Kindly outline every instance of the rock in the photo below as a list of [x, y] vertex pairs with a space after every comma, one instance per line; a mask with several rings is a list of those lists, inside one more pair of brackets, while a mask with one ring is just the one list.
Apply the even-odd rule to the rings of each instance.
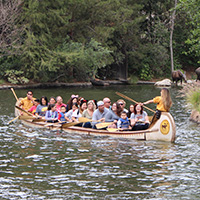
[[190, 116], [190, 120], [199, 124], [200, 124], [200, 113], [198, 111], [194, 110], [193, 109]]
[[196, 81], [194, 80], [187, 80], [188, 85], [189, 84], [192, 84]]
[[154, 85], [157, 86], [171, 86], [172, 82], [170, 79], [164, 79], [164, 80], [156, 82]]

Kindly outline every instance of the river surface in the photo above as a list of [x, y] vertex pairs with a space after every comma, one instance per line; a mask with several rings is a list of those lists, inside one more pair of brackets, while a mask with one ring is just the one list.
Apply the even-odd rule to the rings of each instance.
[[[148, 141], [140, 141], [129, 139], [120, 139], [104, 136], [102, 137], [73, 134], [68, 134], [64, 132], [34, 129], [24, 126], [18, 121], [8, 125], [9, 120], [14, 119], [14, 106], [15, 100], [14, 96], [10, 90], [0, 90], [0, 144], [1, 148], [0, 155], [0, 199], [93, 199], [193, 199], [200, 199], [200, 127], [196, 124], [189, 121], [190, 111], [186, 111], [185, 100], [179, 96], [178, 92], [180, 88], [174, 87], [170, 89], [173, 102], [173, 106], [170, 112], [173, 116], [175, 121], [177, 130], [175, 143]], [[96, 87], [90, 88], [75, 88], [33, 89], [34, 96], [38, 98], [44, 95], [48, 97], [53, 96], [61, 95], [66, 103], [71, 94], [78, 94], [88, 99], [94, 99], [99, 100], [106, 96], [110, 97], [113, 102], [120, 98], [114, 93], [117, 91], [122, 93], [137, 101], [146, 101], [156, 96], [160, 95], [160, 89], [150, 85], [134, 85], [130, 86]], [[17, 97], [22, 97], [26, 96], [26, 90], [16, 90]], [[155, 110], [155, 105], [153, 104], [148, 106]], [[127, 107], [132, 103], [127, 100]], [[153, 114], [148, 111], [149, 115]]]

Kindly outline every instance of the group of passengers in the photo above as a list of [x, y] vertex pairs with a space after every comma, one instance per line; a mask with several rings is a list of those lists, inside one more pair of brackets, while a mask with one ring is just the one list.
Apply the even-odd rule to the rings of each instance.
[[42, 96], [39, 100], [33, 97], [33, 91], [29, 90], [26, 97], [21, 100], [19, 106], [22, 106], [25, 110], [30, 112], [34, 115], [39, 118], [44, 118], [48, 122], [60, 122], [64, 123], [71, 122], [78, 122], [80, 117], [88, 118], [88, 122], [80, 124], [79, 125], [88, 128], [96, 128], [96, 123], [108, 122], [112, 122], [109, 128], [117, 128], [123, 130], [143, 130], [148, 128], [150, 123], [148, 117], [147, 113], [143, 109], [143, 104], [153, 103], [153, 100], [150, 100], [144, 103], [132, 104], [129, 106], [129, 110], [125, 109], [126, 103], [123, 99], [119, 99], [118, 101], [111, 104], [111, 100], [107, 97], [97, 102], [96, 100], [89, 100], [89, 101], [78, 95], [71, 95], [70, 99], [68, 100], [67, 104], [63, 103], [63, 98], [60, 96], [55, 97], [50, 97], [49, 102], [46, 96]]

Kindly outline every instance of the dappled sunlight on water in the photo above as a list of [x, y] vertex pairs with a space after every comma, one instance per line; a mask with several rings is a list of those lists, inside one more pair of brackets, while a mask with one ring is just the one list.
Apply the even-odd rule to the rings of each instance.
[[[139, 141], [128, 139], [120, 139], [104, 136], [102, 137], [73, 134], [69, 134], [65, 132], [34, 129], [23, 126], [19, 121], [8, 125], [8, 121], [13, 118], [12, 110], [8, 115], [4, 113], [0, 116], [0, 142], [1, 146], [0, 161], [0, 198], [3, 199], [199, 199], [200, 195], [199, 188], [200, 183], [199, 178], [199, 165], [200, 161], [199, 157], [200, 145], [199, 127], [188, 120], [189, 114], [184, 109], [184, 100], [173, 97], [174, 105], [172, 112], [176, 123], [177, 131], [177, 137], [175, 143], [148, 141]], [[132, 90], [127, 87], [127, 91]], [[174, 88], [172, 92], [176, 92]]]

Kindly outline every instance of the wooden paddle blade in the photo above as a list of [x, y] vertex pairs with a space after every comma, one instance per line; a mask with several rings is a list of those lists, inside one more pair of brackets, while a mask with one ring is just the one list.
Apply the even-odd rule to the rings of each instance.
[[148, 116], [149, 121], [151, 122], [153, 118], [153, 116]]
[[79, 116], [78, 121], [83, 123], [88, 122], [89, 122], [93, 121], [85, 117], [80, 117]]
[[36, 116], [32, 116], [24, 115], [26, 116], [23, 115], [18, 117], [20, 118], [18, 119], [23, 120], [32, 120], [32, 122], [44, 122], [47, 120], [40, 118], [36, 118]]
[[101, 122], [103, 123], [98, 123], [96, 124], [96, 128], [99, 129], [105, 128], [110, 125], [114, 123], [112, 122]]
[[117, 128], [107, 128], [107, 131], [112, 132], [119, 131], [119, 129]]
[[61, 128], [66, 128], [79, 124], [83, 122], [68, 122], [70, 123], [66, 123], [62, 124]]
[[22, 108], [18, 107], [20, 106], [15, 105], [16, 108], [24, 113], [25, 113], [30, 116], [32, 116], [34, 115], [30, 113]]
[[8, 122], [8, 124], [9, 124], [14, 121], [18, 119], [20, 117], [18, 116]]
[[21, 120], [25, 120], [32, 119], [32, 120], [37, 118], [32, 116], [26, 115], [23, 115], [19, 116], [20, 121]]

